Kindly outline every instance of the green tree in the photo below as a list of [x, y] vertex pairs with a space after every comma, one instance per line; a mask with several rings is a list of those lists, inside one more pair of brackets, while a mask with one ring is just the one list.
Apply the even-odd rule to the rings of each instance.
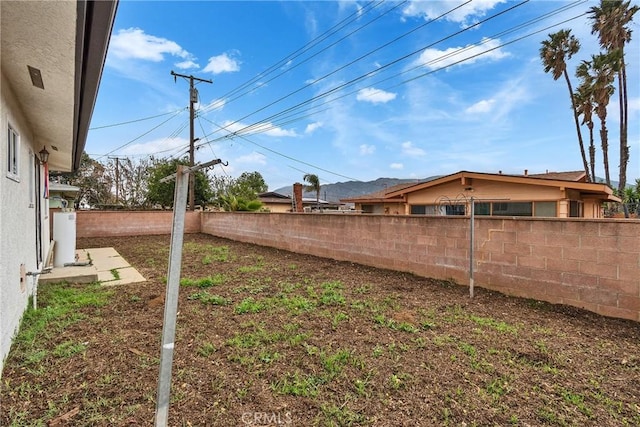
[[588, 181], [592, 181], [590, 174], [585, 151], [584, 144], [581, 132], [577, 109], [574, 101], [572, 85], [567, 70], [567, 61], [580, 50], [580, 46], [579, 41], [571, 34], [571, 30], [561, 30], [557, 32], [549, 35], [549, 39], [543, 41], [540, 50], [540, 54], [544, 67], [545, 74], [552, 71], [553, 80], [557, 80], [563, 75], [568, 87], [578, 140], [580, 152], [582, 157], [584, 170]]
[[242, 173], [239, 177], [232, 182], [229, 188], [228, 193], [247, 200], [256, 200], [259, 194], [267, 191], [268, 187], [260, 173], [256, 171], [251, 173], [247, 172]]
[[619, 51], [615, 51], [607, 54], [602, 53], [597, 55], [592, 55], [591, 61], [583, 61], [577, 69], [585, 85], [590, 84], [590, 91], [593, 97], [592, 99], [595, 106], [594, 110], [600, 121], [600, 136], [606, 185], [611, 186], [608, 152], [607, 108], [615, 89], [613, 85], [616, 67], [618, 60]]
[[619, 52], [608, 59], [618, 62], [613, 67], [617, 76], [618, 86], [620, 125], [620, 158], [618, 191], [624, 193], [626, 186], [626, 172], [629, 159], [628, 132], [628, 110], [626, 65], [624, 61], [624, 46], [630, 42], [632, 31], [627, 27], [640, 7], [636, 5], [632, 6], [630, 1], [612, 0], [601, 0], [600, 5], [591, 7], [588, 13], [592, 23], [592, 34], [598, 34], [600, 46], [610, 53]]
[[576, 76], [581, 79], [581, 83], [574, 94], [574, 101], [578, 115], [583, 117], [582, 124], [586, 124], [589, 130], [589, 163], [591, 172], [591, 176], [594, 182], [596, 181], [596, 174], [595, 170], [596, 158], [596, 150], [593, 130], [594, 126], [593, 118], [594, 106], [593, 80], [589, 72], [589, 68], [583, 62], [577, 67]]
[[304, 187], [305, 191], [315, 192], [316, 196], [316, 205], [319, 210], [319, 198], [321, 187], [319, 177], [315, 174], [308, 173], [303, 176], [303, 180], [309, 184]]
[[[189, 161], [186, 159], [151, 159], [151, 165], [149, 168], [149, 175], [147, 199], [150, 204], [158, 204], [163, 207], [172, 207], [174, 202], [175, 180], [170, 180], [166, 182], [161, 182], [162, 178], [176, 173], [178, 165], [188, 165]], [[207, 174], [202, 170], [195, 171], [195, 203], [204, 206], [212, 198], [212, 192]]]
[[262, 203], [258, 199], [248, 200], [238, 196], [229, 194], [218, 197], [219, 203], [222, 208], [226, 211], [257, 211], [262, 207]]
[[73, 206], [77, 209], [82, 205], [87, 205], [91, 207], [96, 207], [114, 202], [111, 190], [113, 182], [108, 175], [105, 166], [96, 160], [92, 159], [87, 153], [83, 153], [79, 169], [72, 173], [52, 174], [52, 177], [56, 176], [60, 178], [61, 182], [78, 187], [80, 190]]

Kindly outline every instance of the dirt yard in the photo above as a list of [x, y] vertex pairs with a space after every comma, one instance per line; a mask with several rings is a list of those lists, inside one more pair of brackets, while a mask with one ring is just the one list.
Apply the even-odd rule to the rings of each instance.
[[[250, 425], [333, 426], [461, 426], [514, 425], [607, 426], [640, 425], [640, 323], [606, 318], [580, 310], [505, 296], [478, 288], [472, 301], [466, 287], [416, 276], [230, 241], [205, 235], [188, 235], [185, 239], [170, 410], [170, 426], [246, 426]], [[153, 426], [169, 245], [169, 235], [110, 239], [86, 239], [78, 241], [78, 248], [113, 247], [149, 281], [145, 283], [115, 287], [58, 284], [41, 287], [38, 311], [27, 311], [22, 329], [7, 360], [2, 377], [0, 425]]]

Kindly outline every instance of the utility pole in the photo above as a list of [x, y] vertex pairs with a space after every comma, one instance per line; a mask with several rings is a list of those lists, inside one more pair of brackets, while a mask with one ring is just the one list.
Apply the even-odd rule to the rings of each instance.
[[116, 172], [115, 170], [116, 176], [116, 204], [120, 203], [119, 202], [119, 191], [120, 183], [119, 164], [119, 160], [124, 158], [119, 157], [115, 156], [111, 156], [107, 159], [112, 159], [116, 161]]
[[[174, 77], [175, 82], [178, 76], [189, 80], [190, 84], [190, 104], [189, 108], [190, 114], [190, 131], [189, 162], [189, 167], [194, 167], [194, 144], [195, 140], [194, 135], [194, 120], [195, 116], [194, 109], [194, 105], [198, 100], [198, 93], [194, 86], [194, 81], [212, 83], [212, 80], [203, 79], [195, 77], [192, 75], [186, 75], [175, 73], [172, 69], [171, 73]], [[195, 179], [194, 174], [189, 174], [189, 210], [193, 211], [195, 207]]]

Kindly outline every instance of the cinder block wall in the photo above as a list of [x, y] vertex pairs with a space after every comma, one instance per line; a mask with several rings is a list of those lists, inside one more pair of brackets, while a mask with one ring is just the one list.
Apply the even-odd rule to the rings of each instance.
[[[476, 286], [495, 290], [511, 295], [580, 307], [603, 315], [640, 321], [640, 221], [518, 218], [477, 218], [475, 223], [474, 276]], [[317, 214], [281, 214], [204, 212], [202, 216], [201, 231], [212, 235], [314, 255], [414, 273], [422, 276], [453, 280], [463, 285], [469, 284], [469, 219], [464, 217], [431, 217]]]
[[[77, 211], [76, 222], [76, 237], [105, 237], [171, 234], [173, 215], [173, 211]], [[185, 233], [200, 233], [200, 212], [194, 212], [186, 212], [185, 221]]]

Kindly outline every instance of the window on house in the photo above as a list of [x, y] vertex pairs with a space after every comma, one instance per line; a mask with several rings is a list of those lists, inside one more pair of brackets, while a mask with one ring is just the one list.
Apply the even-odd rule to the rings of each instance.
[[535, 202], [534, 207], [535, 211], [534, 216], [539, 217], [557, 217], [557, 202]]
[[364, 205], [364, 203], [361, 207], [362, 211], [362, 213], [372, 213], [374, 212], [374, 208], [373, 205]]
[[446, 215], [465, 215], [465, 205], [446, 205]]
[[9, 125], [7, 135], [7, 162], [6, 169], [7, 177], [14, 180], [19, 180], [19, 153], [20, 149], [19, 142], [19, 137], [16, 131]]
[[476, 202], [474, 208], [474, 214], [477, 215], [491, 215], [491, 204], [487, 202]]
[[570, 208], [569, 217], [583, 217], [583, 203], [580, 201], [571, 200], [570, 203]]
[[532, 216], [533, 212], [532, 205], [534, 204], [531, 202], [510, 202], [506, 203], [500, 202], [502, 203], [493, 203], [493, 215], [500, 216]]
[[426, 205], [411, 205], [411, 215], [425, 215], [426, 213]]

